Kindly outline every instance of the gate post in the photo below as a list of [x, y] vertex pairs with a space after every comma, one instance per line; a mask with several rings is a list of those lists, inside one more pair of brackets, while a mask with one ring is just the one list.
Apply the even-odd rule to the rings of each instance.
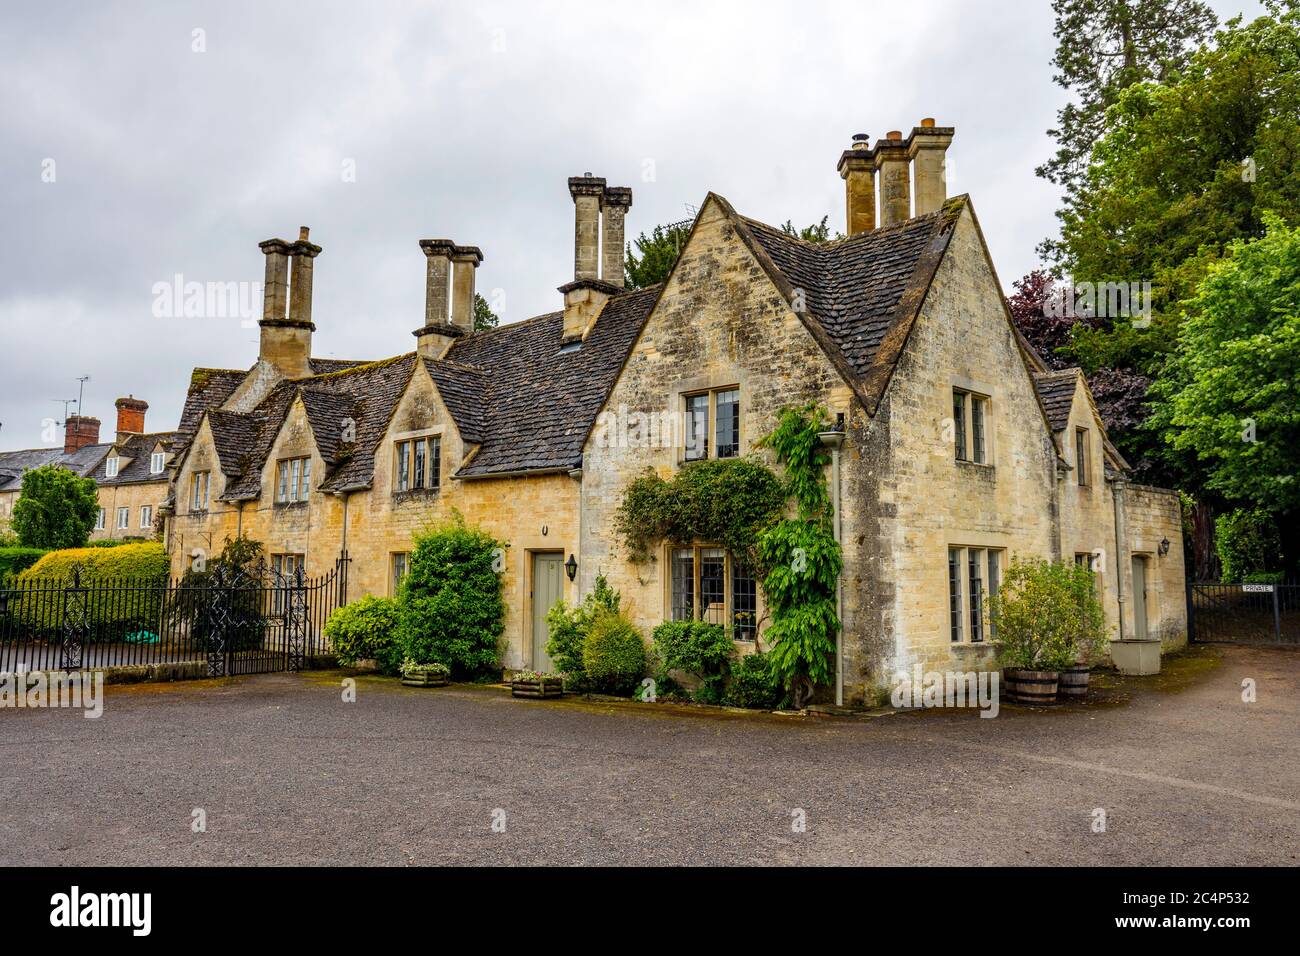
[[1279, 598], [1280, 584], [1275, 584], [1272, 588], [1274, 618], [1275, 624], [1275, 639], [1280, 643], [1282, 640], [1282, 632], [1280, 618]]

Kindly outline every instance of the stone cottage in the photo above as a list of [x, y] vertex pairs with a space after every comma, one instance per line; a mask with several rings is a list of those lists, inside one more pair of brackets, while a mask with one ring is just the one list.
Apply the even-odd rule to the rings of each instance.
[[144, 426], [148, 403], [129, 395], [116, 400], [117, 426], [113, 442], [99, 442], [100, 420], [92, 416], [69, 415], [65, 423], [64, 445], [0, 453], [0, 530], [6, 529], [21, 491], [23, 474], [30, 469], [53, 463], [97, 482], [99, 512], [89, 540], [155, 539], [161, 527], [161, 508], [169, 497], [169, 462], [177, 432], [146, 432]]
[[[576, 600], [604, 573], [646, 632], [663, 619], [700, 616], [727, 625], [742, 651], [762, 646], [767, 617], [753, 573], [711, 541], [664, 543], [652, 561], [631, 563], [615, 531], [614, 516], [628, 481], [650, 468], [666, 477], [695, 459], [749, 455], [786, 406], [816, 401], [839, 423], [823, 439], [836, 450], [830, 476], [844, 558], [835, 697], [859, 702], [898, 668], [976, 669], [992, 666], [994, 649], [981, 608], [1015, 555], [1070, 559], [1092, 566], [1114, 636], [1151, 636], [1172, 646], [1186, 640], [1180, 516], [1174, 493], [1131, 484], [1079, 371], [1051, 372], [1014, 329], [970, 197], [946, 197], [944, 157], [954, 131], [925, 120], [906, 137], [895, 131], [873, 145], [860, 135], [838, 161], [846, 193], [847, 239], [813, 244], [743, 216], [717, 193], [706, 196], [672, 272], [662, 285], [636, 291], [623, 288], [623, 230], [632, 192], [589, 174], [568, 180], [575, 207], [575, 269], [555, 312], [493, 330], [473, 331], [474, 273], [483, 253], [448, 240], [421, 240], [426, 267], [426, 308], [414, 351], [375, 361], [331, 362], [311, 357], [313, 245], [305, 228], [296, 241], [268, 240], [260, 354], [249, 370], [195, 369], [182, 419], [166, 534], [176, 570], [240, 532], [265, 542], [277, 568], [322, 573], [346, 549], [351, 558], [349, 595], [392, 593], [406, 566], [413, 531], [454, 509], [509, 544], [503, 584], [508, 609], [503, 664], [545, 668], [545, 610], [559, 597]], [[627, 441], [626, 422], [648, 416], [683, 422], [675, 441]]]

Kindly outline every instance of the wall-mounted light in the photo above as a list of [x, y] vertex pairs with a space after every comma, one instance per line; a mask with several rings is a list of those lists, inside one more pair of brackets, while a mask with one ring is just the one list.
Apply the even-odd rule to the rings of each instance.
[[1167, 537], [1162, 539], [1158, 547], [1158, 552], [1160, 556], [1164, 556], [1168, 554], [1170, 547], [1170, 542]]
[[571, 582], [575, 580], [577, 569], [577, 562], [575, 556], [571, 553], [567, 561], [564, 566], [568, 577]]

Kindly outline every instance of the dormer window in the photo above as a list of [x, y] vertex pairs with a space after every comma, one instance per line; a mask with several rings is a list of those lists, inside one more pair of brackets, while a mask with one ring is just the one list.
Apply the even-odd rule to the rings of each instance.
[[441, 437], [436, 435], [395, 443], [394, 491], [398, 492], [439, 490], [441, 482]]
[[151, 454], [150, 463], [150, 474], [160, 474], [164, 471], [166, 454], [162, 452], [156, 452]]
[[955, 460], [980, 464], [989, 464], [989, 453], [987, 431], [989, 397], [962, 389], [953, 389], [952, 414], [954, 449]]
[[289, 503], [305, 501], [309, 498], [311, 457], [282, 460], [277, 465], [276, 503]]
[[118, 476], [119, 466], [119, 458], [115, 456], [106, 459], [105, 468], [105, 476], [111, 478]]

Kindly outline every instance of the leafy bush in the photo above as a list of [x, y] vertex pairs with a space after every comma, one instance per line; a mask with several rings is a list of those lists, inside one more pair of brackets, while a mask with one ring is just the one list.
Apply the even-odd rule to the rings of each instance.
[[732, 667], [729, 681], [722, 702], [729, 706], [762, 709], [775, 709], [783, 702], [784, 693], [780, 677], [771, 667], [767, 654], [753, 653], [741, 657]]
[[399, 621], [399, 609], [396, 599], [368, 595], [333, 611], [325, 625], [324, 632], [341, 664], [349, 666], [363, 659], [374, 659], [384, 674], [398, 674], [402, 660], [402, 651], [397, 640]]
[[63, 586], [71, 583], [75, 567], [81, 569], [80, 582], [91, 587], [86, 593], [86, 609], [91, 641], [114, 641], [140, 630], [156, 632], [160, 631], [169, 562], [162, 543], [144, 543], [111, 549], [89, 548], [66, 549], [46, 553], [19, 575], [18, 582], [29, 583], [35, 590], [24, 592], [12, 612], [29, 636], [51, 636], [62, 631], [64, 593]]
[[700, 679], [703, 685], [696, 696], [700, 702], [715, 703], [721, 700], [723, 687], [734, 652], [734, 643], [723, 626], [700, 621], [667, 621], [656, 627], [653, 633], [653, 645], [656, 657], [664, 669], [683, 671]]
[[583, 648], [583, 666], [587, 679], [595, 690], [615, 694], [631, 694], [646, 672], [646, 647], [640, 632], [627, 617], [618, 612], [602, 611], [591, 622]]
[[1062, 562], [1052, 563], [1039, 559], [1026, 561], [1015, 560], [1005, 574], [1000, 589], [988, 599], [988, 616], [1000, 643], [999, 662], [1006, 668], [1058, 671], [1101, 654], [1105, 648], [1107, 636], [1102, 607], [1097, 597], [1093, 575], [1085, 566]]
[[28, 470], [23, 474], [20, 495], [14, 505], [11, 526], [23, 546], [53, 549], [81, 548], [85, 545], [95, 524], [99, 506], [96, 483], [91, 478], [81, 478], [65, 468], [51, 464]]
[[459, 514], [416, 535], [408, 571], [399, 590], [400, 620], [400, 643], [404, 654], [418, 664], [443, 663], [461, 676], [474, 677], [499, 669], [499, 642], [503, 632], [505, 611], [497, 565], [499, 550], [506, 546], [482, 530], [468, 526]]
[[1279, 561], [1281, 544], [1277, 526], [1273, 516], [1265, 509], [1238, 509], [1217, 518], [1215, 524], [1215, 547], [1222, 566], [1222, 580], [1226, 582], [1267, 583], [1250, 581], [1251, 576], [1270, 571], [1269, 565]]
[[24, 571], [47, 553], [44, 549], [15, 546], [11, 547], [0, 547], [0, 581]]
[[601, 574], [596, 580], [594, 589], [578, 607], [571, 607], [561, 599], [547, 614], [548, 638], [545, 650], [558, 671], [565, 675], [566, 683], [572, 689], [581, 689], [585, 686], [586, 678], [583, 662], [583, 649], [592, 620], [601, 612], [618, 613], [622, 596], [610, 587], [605, 577]]
[[267, 625], [267, 608], [263, 601], [262, 583], [254, 570], [264, 560], [264, 545], [256, 539], [241, 535], [235, 538], [225, 537], [219, 557], [186, 570], [167, 610], [170, 621], [187, 627], [197, 649], [208, 650], [214, 640], [213, 614], [222, 614], [230, 623], [223, 632], [224, 650], [234, 652], [262, 647]]

